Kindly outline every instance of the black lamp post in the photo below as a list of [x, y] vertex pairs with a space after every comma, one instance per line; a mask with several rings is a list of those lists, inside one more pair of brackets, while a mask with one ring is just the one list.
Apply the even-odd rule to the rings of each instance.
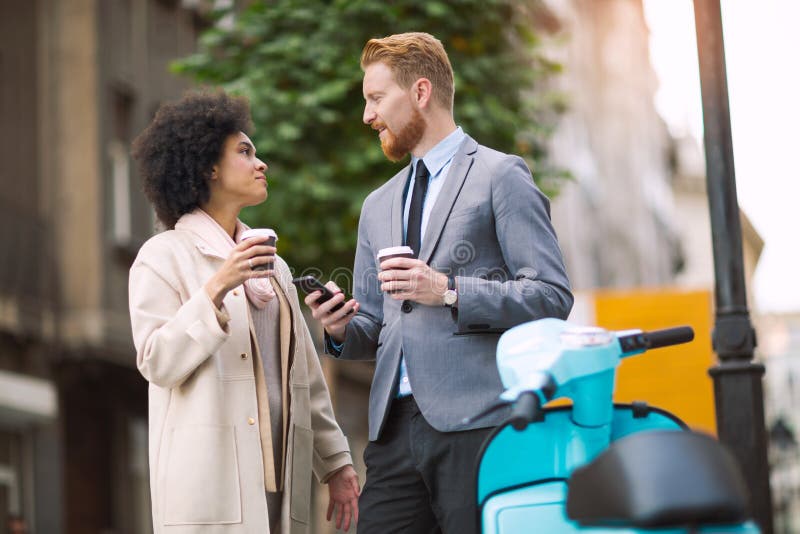
[[773, 532], [772, 511], [767, 454], [767, 436], [764, 417], [762, 380], [764, 365], [753, 361], [756, 339], [747, 308], [741, 230], [736, 188], [720, 4], [719, 0], [694, 0], [695, 17], [703, 109], [707, 188], [710, 212], [715, 273], [715, 293], [716, 315], [712, 337], [714, 349], [720, 362], [709, 371], [714, 381], [717, 427], [720, 440], [732, 450], [740, 465], [751, 494], [752, 512], [762, 531], [768, 534]]

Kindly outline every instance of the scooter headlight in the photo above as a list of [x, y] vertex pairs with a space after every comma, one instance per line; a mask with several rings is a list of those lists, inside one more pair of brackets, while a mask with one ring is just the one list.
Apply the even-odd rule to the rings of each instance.
[[580, 348], [602, 346], [611, 343], [613, 339], [613, 334], [605, 329], [597, 327], [588, 327], [570, 326], [563, 330], [560, 335], [561, 343], [568, 348]]

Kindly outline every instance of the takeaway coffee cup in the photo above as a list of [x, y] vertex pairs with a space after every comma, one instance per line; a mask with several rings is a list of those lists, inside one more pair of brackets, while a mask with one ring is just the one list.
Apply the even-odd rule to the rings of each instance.
[[[261, 229], [253, 229], [247, 230], [242, 233], [241, 238], [243, 240], [251, 238], [259, 238], [263, 241], [262, 245], [274, 247], [278, 238], [276, 233], [274, 230], [267, 228]], [[253, 267], [253, 270], [269, 270], [274, 269], [274, 255], [267, 255], [272, 259], [268, 263], [259, 265]]]
[[[413, 250], [407, 246], [398, 246], [394, 247], [391, 247], [380, 249], [377, 255], [378, 262], [379, 264], [386, 260], [400, 257], [411, 258], [415, 257]], [[396, 291], [388, 291], [388, 293], [393, 293]]]
[[379, 264], [386, 260], [399, 257], [409, 258], [413, 259], [415, 256], [413, 250], [407, 246], [396, 246], [380, 249], [378, 252], [377, 257]]

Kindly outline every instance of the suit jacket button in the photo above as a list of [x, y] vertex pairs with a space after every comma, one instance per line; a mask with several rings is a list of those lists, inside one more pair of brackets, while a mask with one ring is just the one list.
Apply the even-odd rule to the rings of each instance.
[[408, 301], [404, 301], [401, 306], [401, 310], [405, 313], [410, 313], [412, 310], [412, 304]]
[[254, 425], [255, 423], [255, 419], [251, 417], [250, 416], [247, 420], [248, 424], [250, 425]]

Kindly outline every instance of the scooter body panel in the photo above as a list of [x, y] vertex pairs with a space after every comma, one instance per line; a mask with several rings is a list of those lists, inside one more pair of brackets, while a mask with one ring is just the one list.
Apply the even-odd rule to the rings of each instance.
[[625, 527], [582, 527], [566, 517], [564, 511], [567, 489], [566, 483], [562, 481], [554, 481], [516, 490], [490, 497], [484, 507], [482, 534], [530, 534], [534, 533], [551, 534], [711, 534], [761, 534], [755, 523], [750, 522], [743, 524], [694, 527], [645, 529]]
[[594, 456], [595, 451], [586, 446], [587, 442], [604, 442], [606, 446], [611, 442], [632, 433], [649, 430], [686, 429], [681, 421], [665, 411], [650, 409], [648, 413], [637, 416], [635, 409], [629, 405], [615, 405], [610, 430], [606, 427], [599, 429], [581, 427], [573, 424], [571, 406], [545, 409], [545, 420], [530, 425], [523, 431], [519, 432], [508, 426], [498, 429], [485, 447], [479, 462], [478, 481], [478, 502], [482, 503], [490, 494], [510, 488], [529, 485], [533, 482], [568, 478], [574, 468], [591, 460]]
[[573, 528], [573, 524], [565, 516], [564, 508], [567, 492], [566, 481], [553, 481], [538, 484], [498, 495], [489, 499], [484, 506], [482, 532], [488, 534], [520, 533], [525, 532], [560, 533], [567, 534], [580, 531]]
[[692, 528], [672, 528], [644, 529], [621, 527], [582, 527], [565, 516], [563, 504], [567, 494], [567, 484], [563, 481], [553, 481], [539, 484], [490, 497], [484, 507], [482, 534], [529, 534], [533, 533], [552, 534], [740, 534], [759, 534], [759, 530], [753, 522], [737, 525], [721, 525]]

